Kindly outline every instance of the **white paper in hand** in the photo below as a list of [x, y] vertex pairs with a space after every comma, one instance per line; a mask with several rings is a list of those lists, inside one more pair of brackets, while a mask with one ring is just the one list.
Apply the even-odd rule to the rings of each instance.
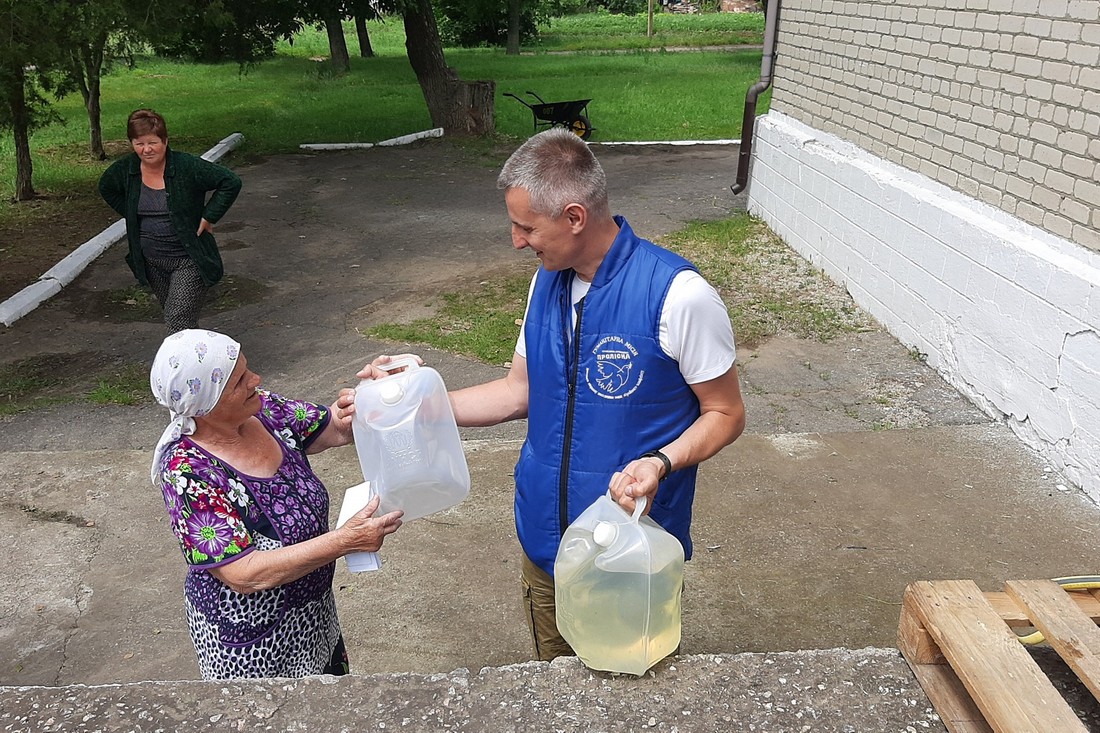
[[[351, 487], [346, 490], [336, 527], [338, 528], [367, 505], [373, 497], [374, 493], [368, 481]], [[358, 552], [346, 555], [345, 559], [350, 572], [360, 572], [377, 570], [382, 567], [378, 552]]]

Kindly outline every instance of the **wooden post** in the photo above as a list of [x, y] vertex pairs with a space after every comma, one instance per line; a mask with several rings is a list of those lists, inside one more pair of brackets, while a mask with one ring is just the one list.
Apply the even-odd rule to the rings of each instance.
[[652, 38], [653, 34], [653, 22], [654, 0], [648, 0], [647, 29], [647, 38]]

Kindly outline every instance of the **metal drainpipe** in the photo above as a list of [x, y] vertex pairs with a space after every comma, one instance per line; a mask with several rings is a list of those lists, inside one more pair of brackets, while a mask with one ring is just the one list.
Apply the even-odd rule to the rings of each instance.
[[775, 49], [780, 5], [780, 0], [768, 0], [765, 27], [760, 79], [748, 91], [746, 95], [736, 182], [730, 187], [733, 193], [738, 194], [747, 187], [758, 96], [770, 86], [776, 53]]

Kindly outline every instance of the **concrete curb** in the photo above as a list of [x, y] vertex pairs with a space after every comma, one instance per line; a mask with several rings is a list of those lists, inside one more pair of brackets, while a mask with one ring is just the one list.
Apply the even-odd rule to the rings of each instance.
[[238, 132], [231, 134], [222, 140], [200, 157], [211, 162], [216, 162], [241, 143], [244, 139], [244, 135]]
[[384, 140], [377, 143], [358, 142], [338, 143], [308, 143], [299, 145], [300, 149], [315, 151], [334, 151], [354, 149], [368, 149], [375, 146], [393, 146], [407, 144], [421, 139], [442, 137], [444, 133], [443, 128], [434, 128], [432, 129]]
[[374, 147], [376, 143], [308, 143], [299, 145], [299, 149], [314, 151], [335, 151], [357, 149], [368, 149]]
[[715, 140], [688, 140], [666, 141], [626, 141], [590, 142], [589, 145], [617, 146], [681, 146], [704, 145], [739, 145], [741, 140], [721, 139]]
[[378, 146], [393, 146], [407, 144], [420, 139], [431, 138], [438, 138], [443, 136], [443, 128], [434, 128], [432, 129], [393, 138], [379, 142]]
[[[113, 245], [126, 237], [125, 221], [121, 219], [77, 248], [45, 273], [35, 282], [23, 289], [0, 304], [0, 323], [10, 327], [15, 321], [31, 312], [46, 300], [60, 292], [63, 287], [71, 282], [92, 262]], [[215, 163], [242, 142], [244, 138], [241, 133], [232, 133], [203, 154], [201, 158]]]

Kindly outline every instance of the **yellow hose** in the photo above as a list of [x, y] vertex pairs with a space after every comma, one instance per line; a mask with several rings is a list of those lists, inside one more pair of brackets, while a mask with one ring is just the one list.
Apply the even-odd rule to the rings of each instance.
[[[1100, 589], [1100, 576], [1067, 576], [1069, 577], [1055, 578], [1051, 580], [1067, 591], [1074, 590]], [[1027, 635], [1018, 636], [1019, 641], [1026, 645], [1035, 645], [1043, 642], [1045, 638], [1041, 632], [1037, 631]]]

